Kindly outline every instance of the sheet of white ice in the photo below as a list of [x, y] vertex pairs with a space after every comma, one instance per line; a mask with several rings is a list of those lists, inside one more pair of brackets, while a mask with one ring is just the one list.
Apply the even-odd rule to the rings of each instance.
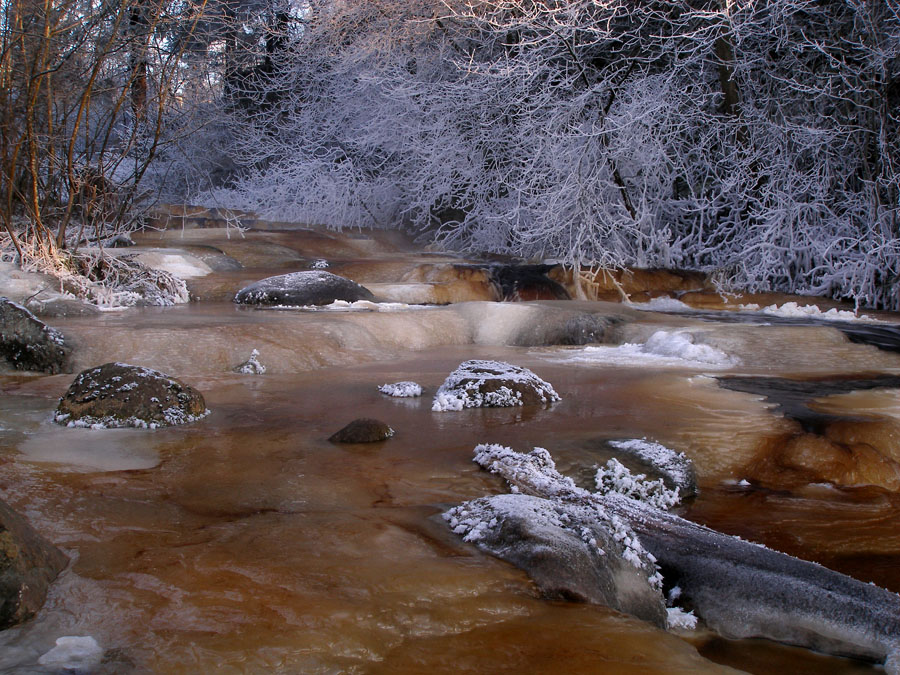
[[696, 311], [692, 307], [677, 299], [666, 296], [653, 298], [646, 302], [631, 302], [625, 303], [630, 307], [637, 310], [667, 312], [683, 312]]
[[648, 366], [663, 368], [695, 368], [707, 370], [727, 369], [740, 364], [740, 360], [710, 345], [695, 342], [692, 334], [685, 331], [657, 331], [643, 344], [626, 343], [615, 347], [599, 346], [589, 346], [575, 349], [555, 350], [551, 352], [544, 351], [550, 360], [589, 364], [643, 367]]
[[73, 429], [48, 425], [27, 436], [17, 445], [24, 461], [46, 464], [57, 464], [59, 470], [70, 472], [95, 472], [132, 470], [153, 468], [159, 464], [160, 458], [157, 448], [160, 441], [157, 434], [138, 429]]

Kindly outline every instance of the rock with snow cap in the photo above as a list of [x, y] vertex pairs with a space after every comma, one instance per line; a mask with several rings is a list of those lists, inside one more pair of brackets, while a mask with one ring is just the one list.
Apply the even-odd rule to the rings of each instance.
[[435, 394], [432, 411], [450, 411], [478, 407], [508, 407], [526, 405], [545, 405], [561, 400], [559, 396], [552, 386], [528, 369], [501, 361], [471, 360], [464, 362], [450, 374]]
[[129, 426], [151, 428], [176, 425], [196, 421], [208, 413], [202, 394], [193, 388], [156, 370], [122, 363], [108, 363], [98, 367], [89, 369], [78, 374], [64, 396], [60, 399], [55, 418], [58, 423], [69, 426], [86, 427], [120, 427]]
[[393, 436], [394, 432], [388, 425], [378, 420], [367, 418], [360, 418], [354, 420], [330, 437], [329, 441], [336, 443], [369, 443], [383, 441]]
[[41, 321], [29, 310], [5, 297], [0, 297], [0, 355], [13, 367], [20, 370], [39, 371], [51, 373], [58, 373], [65, 370], [71, 349], [66, 345], [62, 334]]
[[44, 603], [49, 586], [67, 564], [67, 558], [62, 552], [36, 532], [24, 518], [0, 501], [0, 631], [32, 618]]
[[270, 277], [263, 279], [241, 289], [234, 297], [234, 302], [240, 304], [279, 306], [298, 306], [327, 305], [339, 300], [349, 302], [364, 300], [374, 300], [373, 294], [366, 288], [350, 280], [323, 270], [308, 270]]
[[681, 498], [694, 497], [698, 492], [696, 475], [693, 464], [687, 456], [658, 443], [642, 439], [611, 440], [607, 444], [617, 451], [634, 460], [661, 478], [670, 489], [677, 489]]

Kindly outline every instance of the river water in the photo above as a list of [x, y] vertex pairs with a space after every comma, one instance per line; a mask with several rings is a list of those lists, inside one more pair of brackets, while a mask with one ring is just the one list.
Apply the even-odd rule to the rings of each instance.
[[[51, 413], [73, 376], [0, 375], [0, 490], [7, 501], [72, 558], [37, 619], [0, 634], [0, 672], [48, 672], [36, 662], [60, 636], [93, 636], [105, 653], [89, 672], [229, 673], [614, 672], [618, 673], [743, 672], [849, 673], [878, 672], [880, 667], [760, 641], [727, 641], [702, 630], [672, 634], [605, 608], [544, 600], [522, 572], [465, 544], [446, 527], [439, 514], [464, 500], [507, 490], [472, 462], [473, 446], [489, 441], [522, 450], [547, 447], [561, 471], [581, 481], [613, 454], [606, 440], [646, 437], [687, 453], [695, 462], [701, 493], [681, 512], [700, 522], [900, 592], [900, 390], [885, 386], [864, 390], [809, 387], [807, 411], [818, 411], [825, 421], [815, 429], [793, 417], [775, 393], [722, 386], [719, 378], [742, 376], [829, 382], [900, 374], [900, 355], [853, 342], [829, 326], [740, 325], [587, 302], [469, 303], [423, 308], [398, 306], [352, 311], [251, 310], [229, 304], [226, 296], [249, 279], [300, 267], [298, 255], [277, 257], [273, 244], [310, 258], [328, 256], [335, 272], [353, 270], [361, 283], [391, 283], [424, 263], [421, 254], [376, 238], [305, 237], [267, 233], [241, 269], [221, 269], [193, 284], [203, 301], [180, 307], [138, 309], [55, 321], [76, 348], [75, 369], [114, 360], [160, 368], [203, 391], [212, 414], [196, 424], [153, 431], [64, 429], [51, 423]], [[563, 400], [551, 407], [432, 412], [430, 395], [461, 361], [472, 358], [500, 359], [531, 368], [555, 387]], [[534, 344], [534, 326], [551, 324], [570, 310], [618, 317], [605, 346], [565, 347]], [[660, 331], [679, 332], [729, 358], [692, 360], [632, 349]], [[383, 444], [340, 446], [326, 438], [357, 416], [384, 419], [397, 433]], [[394, 399], [378, 393], [378, 384], [413, 379], [427, 390], [422, 398]], [[243, 376], [230, 371], [257, 348], [267, 373]], [[208, 234], [190, 241], [240, 259], [240, 247]]]

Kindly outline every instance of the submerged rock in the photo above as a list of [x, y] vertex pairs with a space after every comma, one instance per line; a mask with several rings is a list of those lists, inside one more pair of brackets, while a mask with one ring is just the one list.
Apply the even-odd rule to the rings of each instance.
[[370, 443], [386, 440], [394, 435], [394, 431], [386, 424], [378, 420], [367, 418], [360, 418], [351, 422], [343, 428], [331, 436], [328, 440], [335, 443]]
[[366, 288], [350, 280], [322, 270], [310, 270], [297, 272], [266, 278], [243, 288], [234, 296], [234, 302], [240, 304], [300, 306], [331, 304], [337, 300], [352, 302], [363, 300], [374, 300], [374, 295]]
[[[832, 654], [885, 662], [888, 673], [900, 673], [900, 595], [811, 563], [715, 531], [617, 493], [598, 494], [577, 487], [572, 480], [559, 474], [547, 451], [539, 449], [527, 454], [496, 446], [478, 446], [475, 459], [481, 466], [506, 478], [514, 492], [539, 497], [550, 502], [590, 504], [610, 518], [624, 523], [635, 534], [634, 545], [647, 551], [663, 572], [665, 588], [679, 588], [679, 604], [694, 611], [710, 628], [729, 638], [765, 638]], [[589, 526], [589, 522], [566, 523], [568, 527]]]
[[562, 400], [552, 386], [528, 369], [501, 361], [471, 360], [464, 362], [450, 374], [435, 394], [432, 411], [458, 411], [464, 408], [483, 407], [507, 407], [525, 405], [546, 404]]
[[71, 350], [65, 343], [63, 336], [60, 332], [41, 321], [29, 310], [5, 297], [0, 297], [0, 353], [15, 369], [53, 373], [58, 373], [64, 370]]
[[32, 618], [44, 603], [49, 586], [67, 564], [67, 558], [63, 553], [35, 531], [25, 519], [0, 500], [0, 631]]
[[203, 397], [198, 391], [180, 381], [148, 368], [120, 363], [109, 363], [83, 371], [77, 376], [59, 403], [55, 419], [60, 424], [83, 427], [120, 427], [129, 426], [154, 428], [188, 423], [201, 418], [208, 413]]

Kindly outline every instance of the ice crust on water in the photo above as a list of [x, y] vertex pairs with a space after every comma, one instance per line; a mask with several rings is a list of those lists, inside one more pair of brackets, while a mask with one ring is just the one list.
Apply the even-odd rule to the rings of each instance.
[[809, 318], [830, 321], [855, 321], [873, 323], [884, 323], [879, 320], [867, 315], [858, 315], [852, 311], [840, 310], [834, 308], [824, 311], [814, 305], [801, 305], [796, 302], [788, 302], [781, 305], [774, 304], [761, 308], [758, 304], [740, 305], [740, 310], [758, 312], [768, 315], [792, 318]]
[[659, 312], [674, 311], [680, 312], [695, 311], [692, 307], [677, 299], [666, 296], [660, 296], [649, 300], [648, 302], [631, 302], [625, 303], [630, 307], [638, 310], [651, 311], [661, 311]]
[[644, 344], [627, 343], [617, 346], [587, 346], [576, 349], [556, 350], [542, 353], [549, 354], [549, 358], [556, 361], [603, 365], [613, 365], [629, 367], [643, 367], [649, 365], [660, 368], [699, 368], [705, 370], [719, 370], [733, 367], [741, 363], [739, 359], [709, 345], [695, 343], [693, 335], [687, 331], [656, 331]]
[[410, 381], [400, 381], [402, 382], [391, 383], [380, 385], [377, 389], [383, 394], [394, 397], [403, 398], [420, 397], [423, 392], [423, 388], [417, 383]]
[[39, 665], [71, 671], [72, 670], [83, 672], [89, 671], [99, 665], [102, 659], [104, 651], [93, 637], [87, 636], [63, 636], [56, 639], [56, 646], [41, 656], [38, 660]]
[[656, 331], [646, 342], [641, 349], [646, 353], [678, 358], [686, 361], [716, 365], [730, 366], [738, 364], [738, 360], [722, 351], [706, 344], [696, 344], [694, 336], [690, 333], [685, 331]]
[[[459, 411], [465, 408], [486, 407], [509, 407], [523, 405], [522, 391], [531, 391], [542, 404], [546, 404], [562, 400], [551, 385], [526, 368], [504, 362], [484, 360], [470, 360], [464, 362], [448, 376], [436, 393], [433, 401], [432, 410], [436, 412], [451, 411]], [[515, 387], [511, 388], [507, 383]]]

